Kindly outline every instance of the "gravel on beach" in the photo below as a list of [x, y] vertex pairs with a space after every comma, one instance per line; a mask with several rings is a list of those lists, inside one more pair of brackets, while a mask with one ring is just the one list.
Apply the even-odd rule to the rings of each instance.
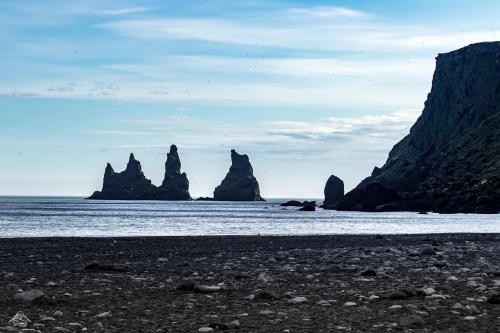
[[[442, 234], [438, 235], [400, 235], [264, 236], [81, 238], [50, 238], [0, 239], [0, 332], [305, 332], [499, 332], [500, 325], [500, 234]], [[10, 320], [21, 310], [28, 320], [24, 329]]]

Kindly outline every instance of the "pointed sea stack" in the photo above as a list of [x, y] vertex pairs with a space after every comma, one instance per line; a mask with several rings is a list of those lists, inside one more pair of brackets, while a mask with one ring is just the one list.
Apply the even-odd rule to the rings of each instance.
[[106, 167], [103, 182], [103, 187], [101, 191], [95, 191], [89, 199], [112, 200], [148, 200], [155, 199], [158, 194], [158, 188], [151, 184], [151, 181], [144, 176], [140, 162], [135, 159], [133, 153], [131, 153], [129, 159], [126, 169], [123, 172], [117, 173], [113, 170], [112, 166], [108, 163]]
[[347, 194], [336, 208], [343, 210], [364, 210], [385, 211], [392, 210], [431, 211], [443, 213], [500, 213], [500, 41], [474, 44], [446, 54], [441, 54], [437, 57], [431, 92], [428, 96], [423, 113], [411, 129], [409, 134], [393, 147], [383, 168], [375, 168], [371, 176], [364, 180], [352, 191]]
[[161, 196], [162, 200], [192, 200], [189, 191], [189, 182], [186, 173], [181, 173], [181, 164], [176, 145], [172, 145], [170, 148], [170, 152], [167, 155], [167, 160], [165, 164], [165, 176], [162, 185], [160, 186]]
[[259, 185], [257, 180], [253, 174], [253, 170], [247, 155], [240, 155], [233, 149], [231, 152], [231, 158], [232, 164], [226, 176], [218, 187], [217, 186], [214, 192], [214, 200], [219, 201], [265, 201], [260, 195]]
[[327, 181], [324, 189], [324, 193], [325, 199], [322, 208], [327, 209], [336, 209], [337, 204], [343, 199], [344, 195], [344, 184], [342, 180], [334, 175], [331, 175]]

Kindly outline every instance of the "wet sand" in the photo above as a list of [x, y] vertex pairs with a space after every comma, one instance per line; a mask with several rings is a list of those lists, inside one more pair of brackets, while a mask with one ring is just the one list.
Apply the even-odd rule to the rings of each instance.
[[[500, 234], [443, 234], [439, 235], [262, 237], [254, 236], [118, 238], [52, 238], [0, 239], [0, 331], [19, 331], [7, 323], [20, 310], [31, 320], [28, 327], [32, 332], [219, 332], [498, 332], [500, 325], [500, 307], [493, 296], [500, 292]], [[45, 295], [32, 301], [16, 300], [14, 295], [34, 289], [42, 291]]]

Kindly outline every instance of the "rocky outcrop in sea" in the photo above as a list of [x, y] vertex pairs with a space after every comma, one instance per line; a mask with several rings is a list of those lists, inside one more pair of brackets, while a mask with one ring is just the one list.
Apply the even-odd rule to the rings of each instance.
[[151, 181], [144, 176], [140, 162], [136, 160], [133, 153], [130, 154], [129, 161], [125, 170], [116, 174], [112, 167], [108, 162], [105, 171], [102, 190], [94, 192], [88, 199], [107, 200], [192, 200], [189, 191], [189, 182], [185, 173], [180, 172], [181, 165], [176, 145], [172, 145], [165, 164], [165, 179], [160, 187], [153, 185]]
[[214, 200], [221, 201], [261, 201], [265, 200], [260, 195], [259, 184], [253, 173], [253, 169], [247, 155], [240, 155], [233, 149], [231, 152], [231, 158], [232, 164], [226, 176], [218, 187], [217, 186], [214, 192]]
[[158, 194], [158, 188], [152, 184], [150, 180], [145, 177], [140, 162], [136, 160], [133, 153], [131, 153], [125, 170], [116, 174], [111, 164], [108, 163], [105, 170], [102, 190], [94, 192], [89, 199], [112, 200], [140, 200], [155, 199]]
[[170, 148], [170, 152], [167, 155], [167, 160], [165, 164], [165, 174], [164, 179], [161, 186], [160, 185], [161, 196], [163, 200], [192, 200], [189, 191], [189, 182], [186, 173], [181, 173], [181, 164], [176, 145], [172, 145]]
[[331, 175], [327, 181], [324, 190], [324, 194], [325, 198], [323, 203], [322, 208], [327, 209], [336, 209], [337, 204], [343, 199], [344, 195], [344, 184], [342, 180], [334, 175]]
[[428, 211], [447, 213], [500, 213], [500, 127], [500, 42], [485, 42], [471, 45], [449, 53], [441, 54], [437, 57], [431, 92], [428, 96], [423, 112], [406, 137], [393, 147], [383, 168], [375, 168], [371, 176], [364, 180], [337, 205], [337, 209], [346, 210], [386, 211], [393, 210]]

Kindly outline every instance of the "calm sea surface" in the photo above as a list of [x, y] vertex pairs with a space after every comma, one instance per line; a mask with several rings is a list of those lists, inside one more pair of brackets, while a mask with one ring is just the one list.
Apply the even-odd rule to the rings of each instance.
[[409, 212], [387, 213], [339, 212], [319, 209], [315, 212], [301, 212], [294, 208], [282, 208], [278, 204], [285, 201], [276, 199], [265, 202], [181, 202], [91, 201], [79, 198], [31, 197], [0, 197], [0, 237], [88, 236], [149, 236], [172, 235], [297, 235], [342, 234], [435, 233], [459, 232], [500, 233], [500, 215], [481, 215], [469, 214], [443, 215], [435, 214], [421, 215]]

